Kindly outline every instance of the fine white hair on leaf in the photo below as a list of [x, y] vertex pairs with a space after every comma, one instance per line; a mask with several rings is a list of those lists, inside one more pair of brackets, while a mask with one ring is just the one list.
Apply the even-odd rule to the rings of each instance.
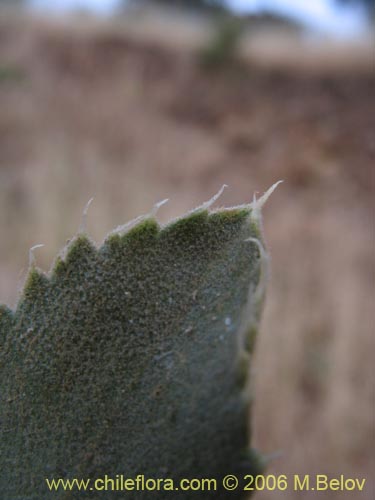
[[79, 233], [82, 234], [82, 233], [86, 233], [87, 229], [87, 216], [89, 208], [94, 199], [95, 198], [90, 198], [85, 207], [82, 214], [81, 221], [79, 228]]
[[[252, 202], [233, 206], [220, 208], [220, 211], [229, 211], [237, 209], [251, 209], [250, 218], [257, 224], [261, 225], [261, 210], [264, 205], [273, 192], [279, 184], [283, 182], [282, 179], [274, 184], [258, 199], [256, 198], [256, 194], [254, 193]], [[222, 192], [226, 185], [225, 184], [217, 195], [206, 203], [212, 204]], [[188, 213], [192, 213], [198, 210], [201, 210], [206, 204], [202, 205], [204, 206], [200, 206]]]
[[217, 193], [211, 198], [207, 201], [205, 202], [201, 205], [192, 210], [190, 213], [194, 213], [198, 211], [204, 210], [208, 210], [220, 197], [225, 189], [226, 187], [227, 189], [228, 185], [224, 184], [223, 185]]
[[254, 293], [253, 301], [256, 303], [261, 300], [265, 293], [268, 278], [269, 266], [269, 257], [261, 241], [258, 238], [250, 237], [245, 240], [245, 242], [251, 242], [255, 244], [258, 248], [260, 256], [260, 275], [259, 282]]
[[165, 199], [161, 201], [156, 203], [153, 207], [150, 213], [150, 214], [147, 215], [150, 217], [156, 217], [157, 214], [160, 208], [164, 205], [169, 201], [169, 199]]
[[29, 267], [31, 267], [35, 265], [35, 257], [34, 252], [36, 249], [44, 247], [44, 244], [38, 244], [36, 245], [35, 245], [29, 249]]
[[256, 196], [254, 192], [254, 194], [252, 203], [250, 203], [250, 206], [252, 210], [251, 218], [257, 222], [261, 222], [261, 210], [271, 195], [277, 187], [277, 186], [283, 182], [283, 180], [280, 180], [272, 185], [259, 199], [256, 199]]
[[137, 217], [122, 225], [117, 226], [116, 228], [109, 233], [109, 235], [118, 234], [120, 234], [124, 232], [129, 229], [137, 223], [141, 221], [145, 218], [145, 215], [141, 215]]
[[250, 237], [243, 241], [255, 244], [258, 248], [260, 257], [260, 271], [258, 284], [249, 288], [247, 301], [239, 328], [238, 333], [238, 342], [240, 355], [243, 354], [247, 334], [250, 329], [258, 324], [258, 316], [264, 297], [268, 278], [269, 258], [267, 253], [261, 241], [258, 238]]
[[159, 209], [169, 201], [169, 199], [164, 199], [163, 201], [157, 202], [149, 213], [141, 215], [131, 220], [123, 225], [117, 226], [114, 230], [110, 232], [108, 236], [115, 234], [121, 234], [125, 232], [139, 222], [140, 222], [148, 218], [155, 218]]

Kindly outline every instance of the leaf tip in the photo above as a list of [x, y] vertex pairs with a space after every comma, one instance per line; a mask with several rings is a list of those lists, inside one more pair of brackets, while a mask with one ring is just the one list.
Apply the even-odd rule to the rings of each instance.
[[261, 220], [261, 210], [271, 195], [275, 190], [278, 186], [279, 184], [283, 183], [283, 180], [280, 180], [275, 183], [258, 199], [256, 199], [256, 196], [254, 192], [254, 195], [253, 200], [250, 206], [252, 210], [252, 214], [251, 217], [258, 222], [262, 221]]
[[205, 202], [201, 205], [194, 209], [193, 209], [192, 213], [194, 213], [198, 211], [205, 211], [209, 209], [220, 197], [224, 191], [228, 186], [227, 184], [223, 184], [219, 191], [207, 201]]
[[83, 211], [79, 228], [78, 233], [78, 234], [82, 234], [86, 233], [87, 229], [87, 217], [89, 208], [94, 199], [93, 196], [87, 203]]
[[29, 268], [31, 268], [35, 267], [36, 263], [34, 252], [36, 249], [44, 247], [44, 244], [36, 244], [29, 249]]

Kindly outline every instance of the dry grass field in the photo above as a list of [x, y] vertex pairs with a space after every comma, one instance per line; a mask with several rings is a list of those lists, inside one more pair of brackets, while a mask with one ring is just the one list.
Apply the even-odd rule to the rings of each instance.
[[[77, 230], [83, 208], [90, 197], [95, 198], [89, 212], [88, 230], [99, 243], [110, 229], [142, 213], [147, 213], [155, 202], [167, 197], [171, 200], [159, 213], [163, 222], [209, 199], [224, 183], [229, 185], [220, 202], [225, 205], [242, 204], [280, 179], [284, 180], [264, 210], [265, 237], [272, 255], [272, 270], [255, 363], [254, 441], [265, 453], [282, 452], [269, 466], [270, 474], [316, 474], [368, 478], [364, 493], [320, 492], [319, 499], [373, 499], [375, 401], [374, 396], [374, 230], [375, 82], [373, 56], [366, 49], [323, 52], [320, 65], [317, 50], [285, 50], [286, 62], [279, 55], [266, 59], [271, 47], [257, 56], [257, 43], [249, 44], [240, 66], [211, 73], [198, 65], [193, 44], [176, 42], [161, 29], [150, 34], [146, 29], [128, 29], [118, 20], [113, 25], [85, 20], [55, 21], [10, 15], [0, 17], [0, 302], [14, 304], [27, 267], [29, 247], [42, 242], [46, 246], [36, 252], [37, 264], [48, 270], [55, 254]], [[289, 491], [257, 494], [260, 499], [318, 498], [316, 494]]]

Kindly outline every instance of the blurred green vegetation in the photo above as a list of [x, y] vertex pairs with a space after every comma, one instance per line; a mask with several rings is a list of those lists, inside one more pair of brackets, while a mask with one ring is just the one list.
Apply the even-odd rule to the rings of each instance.
[[11, 82], [19, 82], [24, 80], [26, 76], [24, 70], [20, 67], [15, 65], [2, 63], [0, 61], [0, 84]]
[[213, 34], [207, 44], [201, 50], [199, 54], [199, 60], [202, 66], [209, 69], [217, 69], [230, 66], [238, 61], [239, 46], [245, 26], [245, 21], [239, 17], [228, 15], [221, 15], [216, 20]]

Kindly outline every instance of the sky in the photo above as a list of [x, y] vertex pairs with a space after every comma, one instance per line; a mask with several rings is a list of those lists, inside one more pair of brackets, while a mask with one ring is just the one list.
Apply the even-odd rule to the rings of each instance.
[[355, 36], [362, 32], [366, 21], [365, 13], [359, 5], [340, 6], [333, 0], [312, 0], [308, 1], [294, 0], [227, 0], [227, 3], [236, 11], [241, 13], [252, 12], [259, 12], [266, 10], [288, 16], [301, 22], [308, 27], [311, 27], [321, 32], [332, 33], [342, 37]]
[[[363, 32], [366, 26], [366, 19], [364, 11], [358, 6], [353, 6], [341, 7], [333, 0], [310, 0], [306, 1], [300, 0], [226, 0], [227, 4], [235, 11], [239, 13], [245, 13], [260, 12], [265, 10], [284, 15], [301, 22], [308, 28], [323, 34], [344, 38], [348, 38], [357, 36]], [[111, 13], [119, 2], [119, 0], [30, 0], [31, 5], [41, 8], [46, 8], [54, 10], [67, 10], [77, 8], [86, 8], [101, 14], [106, 14]]]
[[117, 0], [30, 0], [30, 4], [35, 7], [44, 9], [62, 11], [70, 10], [75, 9], [87, 9], [91, 10], [95, 12], [104, 14], [112, 12], [120, 2]]

